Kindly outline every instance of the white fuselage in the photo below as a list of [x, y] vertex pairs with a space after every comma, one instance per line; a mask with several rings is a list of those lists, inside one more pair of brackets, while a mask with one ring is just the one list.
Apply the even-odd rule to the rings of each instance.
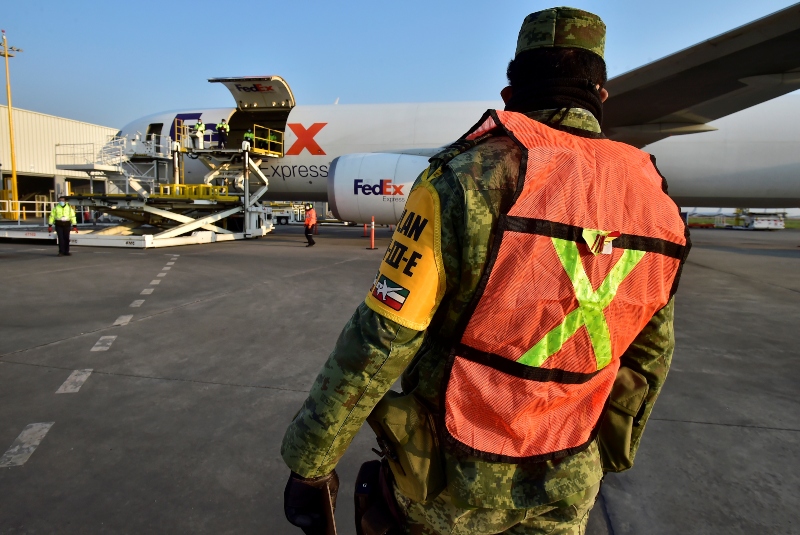
[[[800, 206], [800, 130], [793, 119], [793, 113], [800, 112], [800, 94], [789, 94], [711, 123], [719, 131], [673, 137], [655, 143], [643, 149], [657, 156], [658, 167], [668, 180], [670, 194], [679, 204], [691, 206], [758, 207], [791, 208]], [[328, 178], [332, 162], [336, 157], [355, 153], [401, 153], [429, 155], [430, 150], [453, 142], [478, 121], [486, 109], [501, 106], [499, 102], [443, 103], [298, 106], [289, 111], [285, 133], [285, 157], [265, 159], [260, 166], [270, 183], [265, 199], [328, 201]], [[145, 116], [122, 129], [121, 135], [144, 133], [151, 123], [172, 124], [177, 112]], [[230, 118], [235, 112], [234, 107], [180, 112], [184, 115], [201, 115], [206, 125], [213, 125], [222, 117]], [[187, 159], [186, 183], [200, 183], [208, 171], [201, 163]], [[167, 136], [169, 126], [165, 126], [163, 134]]]
[[[260, 168], [269, 180], [269, 189], [263, 198], [273, 200], [327, 201], [327, 181], [331, 162], [340, 155], [361, 152], [403, 152], [415, 149], [430, 149], [445, 146], [460, 137], [489, 108], [501, 105], [493, 102], [464, 102], [460, 103], [434, 103], [296, 106], [289, 114], [285, 131], [284, 145], [287, 155], [282, 158], [264, 158]], [[224, 117], [229, 121], [236, 108], [219, 108], [193, 111], [167, 112], [141, 118], [124, 127], [120, 135], [144, 134], [151, 123], [165, 124], [163, 135], [169, 135], [169, 127], [177, 116], [194, 116], [185, 120], [193, 124], [199, 114], [208, 128]], [[200, 162], [187, 159], [185, 165], [185, 182], [200, 183], [208, 171]], [[299, 140], [295, 130], [305, 133], [317, 128], [317, 133]], [[322, 154], [317, 153], [317, 146]]]

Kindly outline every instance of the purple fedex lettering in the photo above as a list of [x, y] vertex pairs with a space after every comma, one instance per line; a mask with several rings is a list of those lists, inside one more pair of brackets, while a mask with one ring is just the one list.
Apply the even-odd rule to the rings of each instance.
[[354, 182], [354, 195], [358, 195], [360, 193], [366, 196], [373, 195], [379, 195], [390, 196], [403, 195], [403, 189], [404, 185], [397, 185], [392, 183], [392, 180], [387, 179], [378, 181], [380, 182], [374, 185], [366, 184], [365, 185], [361, 179], [356, 179]]
[[243, 86], [239, 84], [235, 84], [236, 89], [241, 92], [274, 92], [273, 86], [265, 86], [259, 83], [257, 83], [250, 86]]

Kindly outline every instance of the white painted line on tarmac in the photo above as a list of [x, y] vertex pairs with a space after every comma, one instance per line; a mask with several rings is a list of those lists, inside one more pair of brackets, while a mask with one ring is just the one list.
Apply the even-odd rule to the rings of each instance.
[[116, 321], [114, 322], [113, 326], [122, 326], [127, 325], [130, 321], [132, 319], [133, 315], [123, 315], [119, 317], [118, 317]]
[[110, 348], [114, 341], [118, 337], [115, 335], [113, 336], [102, 336], [96, 343], [92, 348], [91, 351], [106, 351]]
[[170, 267], [164, 267], [163, 266], [162, 271], [167, 271], [173, 269]]
[[147, 253], [140, 253], [132, 252], [134, 253], [130, 253], [128, 254], [137, 255], [144, 255]]
[[77, 393], [81, 387], [91, 374], [93, 370], [91, 369], [84, 369], [82, 370], [74, 370], [72, 373], [55, 393], [58, 394], [73, 393]]
[[154, 289], [152, 288], [147, 288], [141, 291], [140, 295], [148, 295], [152, 294]]
[[146, 301], [144, 300], [134, 300], [130, 305], [130, 307], [135, 308], [141, 307], [141, 305]]
[[165, 265], [170, 266], [171, 266], [175, 264], [174, 260], [173, 262], [169, 262]]
[[160, 284], [161, 280], [152, 280], [150, 283], [150, 285], [156, 285]]
[[164, 277], [168, 274], [165, 272], [161, 272], [163, 273], [159, 273], [158, 272], [157, 277]]
[[4, 467], [21, 466], [27, 461], [42, 441], [54, 422], [45, 422], [43, 423], [35, 423], [27, 425], [9, 448], [0, 459], [0, 468]]

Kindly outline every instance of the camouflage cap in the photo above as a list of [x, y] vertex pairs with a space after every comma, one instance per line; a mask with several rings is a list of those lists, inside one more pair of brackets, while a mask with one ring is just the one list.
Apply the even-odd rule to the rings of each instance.
[[604, 51], [606, 27], [602, 20], [597, 15], [578, 9], [567, 7], [556, 7], [529, 14], [524, 20], [519, 35], [515, 57], [526, 50], [547, 47], [574, 47], [587, 49], [603, 58]]

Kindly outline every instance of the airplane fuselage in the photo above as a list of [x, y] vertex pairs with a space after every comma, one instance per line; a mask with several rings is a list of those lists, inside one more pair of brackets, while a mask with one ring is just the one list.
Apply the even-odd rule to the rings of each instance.
[[[295, 200], [326, 201], [328, 196], [327, 183], [332, 161], [343, 154], [384, 152], [411, 153], [416, 149], [433, 149], [447, 145], [459, 137], [489, 108], [501, 105], [494, 102], [466, 102], [462, 103], [434, 103], [296, 106], [289, 113], [285, 128], [284, 146], [286, 155], [281, 158], [263, 158], [260, 168], [270, 182], [268, 191], [263, 198], [269, 200]], [[141, 118], [122, 128], [121, 136], [146, 132], [150, 124], [172, 124], [176, 117], [192, 122], [200, 116], [209, 130], [223, 117], [230, 122], [236, 108], [216, 108], [196, 111], [167, 112]], [[185, 163], [185, 182], [190, 183], [201, 183], [208, 169], [199, 162], [187, 159]]]
[[[767, 207], [791, 208], [800, 206], [800, 134], [791, 117], [796, 110], [800, 112], [800, 95], [790, 94], [734, 114], [712, 123], [719, 131], [671, 137], [644, 148], [656, 156], [660, 170], [668, 179], [671, 195], [680, 204], [688, 206]], [[499, 102], [295, 106], [285, 120], [285, 156], [281, 158], [264, 158], [260, 167], [270, 182], [265, 199], [328, 201], [328, 183], [332, 161], [339, 156], [355, 153], [400, 153], [430, 156], [436, 148], [445, 146], [457, 139], [475, 123], [487, 109], [502, 106]], [[172, 124], [176, 116], [201, 116], [207, 127], [212, 127], [223, 117], [230, 121], [236, 108], [217, 108], [190, 112], [168, 112], [139, 119], [125, 127], [120, 134], [128, 135], [145, 132], [150, 124]], [[199, 162], [186, 159], [185, 177], [186, 183], [200, 183], [208, 170]], [[406, 196], [411, 183], [399, 187], [399, 195]], [[375, 184], [388, 177], [374, 176]], [[355, 196], [360, 190], [349, 185]]]

